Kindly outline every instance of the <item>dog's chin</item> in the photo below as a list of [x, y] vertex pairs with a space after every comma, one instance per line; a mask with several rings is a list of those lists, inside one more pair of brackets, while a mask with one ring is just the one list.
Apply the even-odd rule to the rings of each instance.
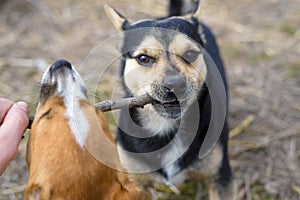
[[156, 112], [160, 114], [161, 116], [165, 118], [178, 119], [180, 118], [183, 112], [183, 108], [185, 107], [183, 102], [180, 102], [176, 100], [177, 101], [168, 102], [154, 101], [152, 104]]

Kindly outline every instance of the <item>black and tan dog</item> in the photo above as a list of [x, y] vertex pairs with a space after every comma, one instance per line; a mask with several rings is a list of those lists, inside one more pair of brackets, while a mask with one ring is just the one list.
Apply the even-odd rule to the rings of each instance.
[[[154, 103], [146, 106], [142, 109], [136, 108], [122, 110], [120, 117], [117, 139], [122, 162], [129, 171], [147, 174], [153, 170], [155, 179], [162, 180], [171, 186], [180, 184], [187, 179], [195, 178], [203, 180], [208, 186], [210, 199], [215, 200], [219, 199], [228, 200], [235, 200], [235, 189], [227, 151], [228, 129], [226, 119], [222, 123], [220, 134], [213, 148], [206, 157], [199, 157], [200, 150], [208, 133], [212, 114], [212, 100], [211, 91], [207, 84], [207, 77], [211, 67], [211, 63], [204, 53], [210, 56], [219, 72], [224, 91], [227, 95], [227, 84], [224, 69], [215, 39], [208, 27], [198, 21], [197, 17], [200, 9], [199, 2], [190, 0], [188, 7], [187, 1], [180, 1], [170, 0], [170, 17], [132, 22], [124, 17], [112, 8], [106, 5], [105, 10], [108, 16], [118, 31], [124, 34], [121, 46], [121, 52], [123, 56], [121, 67], [121, 76], [124, 88], [127, 96], [135, 96], [147, 93], [153, 98]], [[226, 109], [218, 111], [226, 113]], [[225, 97], [225, 103], [227, 106], [227, 98]]]

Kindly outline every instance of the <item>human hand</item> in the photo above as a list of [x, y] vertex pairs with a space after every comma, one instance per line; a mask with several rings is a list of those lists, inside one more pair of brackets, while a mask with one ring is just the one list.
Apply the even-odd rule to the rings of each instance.
[[28, 124], [29, 107], [26, 103], [22, 102], [15, 103], [11, 100], [0, 98], [0, 175], [2, 174], [6, 167], [9, 163], [15, 156], [17, 152], [20, 140], [21, 140], [22, 136], [25, 131]]

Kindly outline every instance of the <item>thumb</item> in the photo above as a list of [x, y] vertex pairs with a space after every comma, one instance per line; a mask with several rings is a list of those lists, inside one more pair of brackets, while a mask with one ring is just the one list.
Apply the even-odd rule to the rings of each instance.
[[21, 137], [26, 129], [27, 126], [29, 121], [28, 122], [29, 109], [28, 105], [24, 102], [18, 102], [14, 104], [8, 112], [4, 119], [3, 123], [1, 126], [1, 132], [4, 131], [8, 133], [2, 133], [5, 134], [12, 134], [16, 134], [15, 137], [21, 138]]
[[5, 167], [14, 156], [16, 155], [19, 143], [22, 136], [28, 124], [28, 118], [29, 112], [28, 105], [23, 102], [19, 102], [14, 104], [13, 105], [7, 113], [0, 128], [0, 153], [1, 151], [0, 160], [0, 176]]
[[17, 102], [19, 103], [15, 103], [7, 113], [7, 114], [4, 119], [0, 129], [0, 136], [5, 140], [7, 145], [8, 144], [12, 146], [10, 147], [17, 147], [22, 136], [29, 122], [28, 121], [29, 110], [28, 105], [24, 102]]

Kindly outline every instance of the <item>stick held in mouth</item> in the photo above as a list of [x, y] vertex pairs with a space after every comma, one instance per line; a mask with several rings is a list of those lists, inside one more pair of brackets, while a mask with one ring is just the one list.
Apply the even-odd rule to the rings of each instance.
[[[125, 108], [129, 108], [138, 107], [143, 108], [143, 106], [152, 102], [153, 100], [148, 94], [144, 94], [144, 95], [133, 97], [120, 99], [114, 100], [107, 100], [93, 104], [96, 109], [103, 111], [101, 112], [105, 112], [113, 110]], [[33, 122], [34, 118], [34, 116], [29, 116], [29, 123], [27, 129], [31, 129], [31, 126]]]

